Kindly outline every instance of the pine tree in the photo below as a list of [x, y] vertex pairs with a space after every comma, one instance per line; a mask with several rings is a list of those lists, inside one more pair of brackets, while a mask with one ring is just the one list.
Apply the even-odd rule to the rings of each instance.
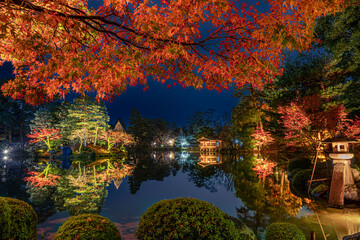
[[70, 139], [80, 138], [82, 143], [86, 146], [88, 142], [93, 142], [95, 146], [98, 139], [98, 135], [100, 130], [107, 130], [109, 127], [108, 123], [109, 119], [108, 113], [104, 103], [100, 103], [93, 101], [90, 97], [84, 96], [80, 96], [74, 100], [72, 105], [67, 109], [69, 119], [72, 119], [72, 122], [76, 124], [73, 127], [72, 132], [70, 135]]

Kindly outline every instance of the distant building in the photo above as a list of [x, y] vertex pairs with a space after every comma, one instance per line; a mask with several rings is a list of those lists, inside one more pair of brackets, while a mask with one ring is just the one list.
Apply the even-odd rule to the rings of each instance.
[[199, 142], [200, 152], [216, 152], [220, 151], [220, 150], [223, 146], [223, 140], [208, 138], [203, 137], [197, 140]]
[[125, 132], [124, 128], [120, 122], [121, 121], [118, 121], [115, 126], [114, 129], [114, 131], [121, 132]]

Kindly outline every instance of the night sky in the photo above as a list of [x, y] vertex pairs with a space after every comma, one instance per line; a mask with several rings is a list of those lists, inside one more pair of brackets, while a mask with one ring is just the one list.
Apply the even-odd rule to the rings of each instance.
[[[184, 125], [194, 112], [199, 111], [205, 111], [209, 109], [215, 109], [220, 118], [225, 112], [231, 112], [232, 108], [236, 106], [238, 99], [232, 97], [232, 90], [223, 90], [220, 94], [215, 91], [209, 91], [205, 88], [201, 90], [197, 90], [192, 87], [185, 88], [185, 89], [180, 86], [172, 87], [168, 89], [166, 84], [162, 84], [155, 81], [149, 81], [149, 89], [145, 91], [142, 90], [144, 86], [131, 87], [123, 94], [115, 98], [113, 102], [107, 104], [108, 111], [111, 119], [110, 122], [114, 123], [118, 118], [122, 118], [127, 125], [132, 108], [136, 108], [144, 117], [151, 118], [161, 118], [170, 122], [175, 123], [179, 126]], [[5, 63], [0, 69], [0, 78], [12, 77], [12, 69], [10, 63]], [[71, 101], [74, 95], [66, 96], [65, 100]]]

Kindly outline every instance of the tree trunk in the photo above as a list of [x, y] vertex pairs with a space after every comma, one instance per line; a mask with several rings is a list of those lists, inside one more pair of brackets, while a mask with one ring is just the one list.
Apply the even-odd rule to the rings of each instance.
[[23, 143], [24, 143], [23, 130], [23, 123], [21, 123], [19, 127], [19, 132], [20, 142]]
[[281, 177], [280, 192], [280, 196], [282, 196], [283, 192], [283, 188], [285, 176], [285, 172], [283, 170]]
[[9, 141], [9, 143], [12, 143], [12, 133], [11, 128], [8, 133]]
[[95, 146], [96, 146], [98, 133], [98, 126], [96, 126], [95, 134], [94, 145]]

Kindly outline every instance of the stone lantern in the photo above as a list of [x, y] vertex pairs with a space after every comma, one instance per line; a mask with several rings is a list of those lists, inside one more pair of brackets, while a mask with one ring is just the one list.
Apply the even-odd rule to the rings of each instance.
[[350, 150], [351, 145], [359, 142], [352, 139], [346, 138], [342, 136], [337, 136], [334, 138], [325, 140], [321, 143], [328, 145], [327, 149], [329, 152], [329, 156], [333, 162], [333, 174], [331, 180], [330, 192], [329, 197], [329, 204], [333, 206], [344, 206], [344, 191], [346, 185], [353, 185], [354, 181], [350, 165], [351, 165], [351, 161], [354, 155]]

